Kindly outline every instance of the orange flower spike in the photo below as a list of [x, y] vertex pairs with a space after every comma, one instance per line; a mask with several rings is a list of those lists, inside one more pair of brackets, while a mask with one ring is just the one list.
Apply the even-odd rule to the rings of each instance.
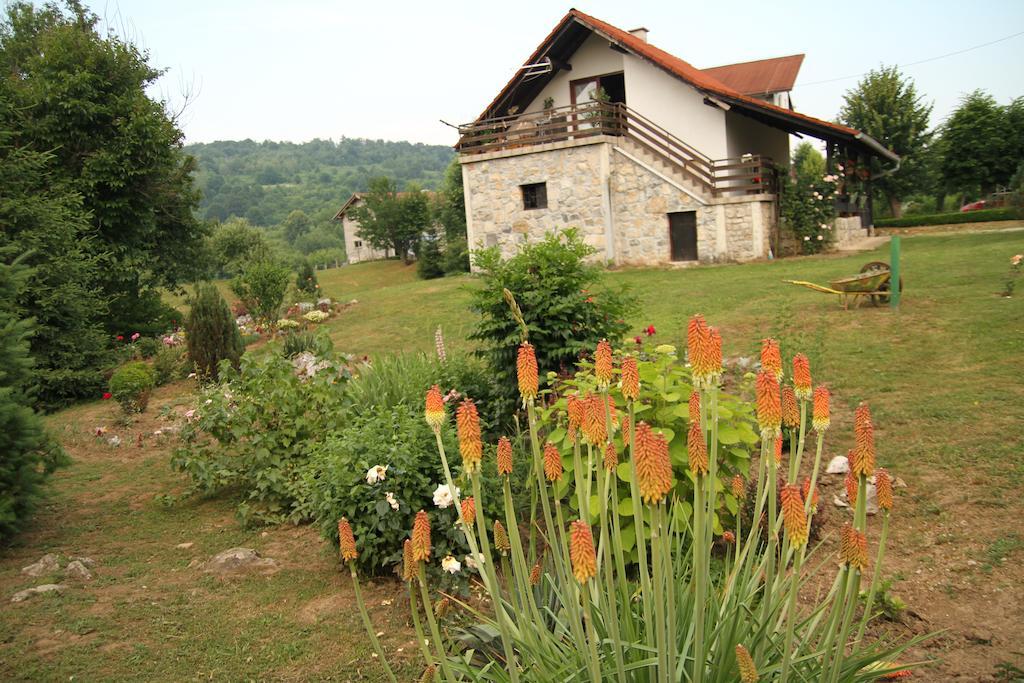
[[777, 382], [781, 380], [783, 375], [780, 348], [777, 340], [770, 338], [762, 339], [761, 358], [761, 370], [773, 373]]
[[585, 410], [584, 405], [584, 400], [575, 395], [567, 395], [567, 402], [568, 432], [571, 439], [576, 442], [577, 434], [583, 423]]
[[501, 436], [498, 441], [496, 458], [497, 464], [497, 471], [499, 475], [511, 475], [513, 470], [513, 459], [512, 446], [510, 440], [505, 436]]
[[884, 510], [891, 511], [893, 506], [893, 484], [891, 476], [885, 468], [878, 468], [875, 473], [875, 482], [877, 494], [877, 500], [879, 508]]
[[603, 339], [598, 343], [595, 351], [594, 360], [594, 374], [600, 386], [608, 386], [612, 380], [613, 372], [612, 348], [607, 340]]
[[687, 347], [690, 364], [696, 369], [701, 352], [702, 346], [700, 339], [703, 334], [706, 327], [706, 322], [701, 314], [695, 314], [690, 320], [688, 324], [687, 335]]
[[533, 400], [538, 394], [538, 367], [534, 347], [528, 342], [523, 341], [518, 350], [517, 361], [517, 375], [520, 394], [524, 401]]
[[[811, 477], [805, 477], [802, 487], [802, 494], [805, 500], [812, 495], [810, 490], [811, 482]], [[811, 508], [816, 510], [819, 502], [819, 489], [817, 485], [815, 485], [811, 502]]]
[[856, 410], [854, 423], [855, 439], [856, 463], [851, 461], [851, 467], [856, 475], [869, 477], [874, 473], [876, 454], [875, 450], [874, 431], [869, 407], [866, 402], [862, 402]]
[[403, 544], [403, 560], [402, 579], [405, 581], [411, 581], [415, 578], [416, 572], [416, 564], [413, 558], [412, 543], [411, 539], [407, 538]]
[[868, 565], [867, 540], [866, 534], [855, 529], [853, 529], [851, 533], [850, 565], [864, 571]]
[[695, 423], [699, 425], [701, 424], [700, 414], [701, 410], [700, 401], [700, 393], [696, 390], [692, 392], [688, 402], [689, 420], [691, 424]]
[[759, 679], [759, 675], [755, 664], [748, 650], [741, 644], [737, 644], [735, 648], [737, 666], [739, 670], [741, 683], [758, 683]]
[[689, 358], [694, 384], [699, 387], [705, 386], [711, 383], [715, 370], [713, 366], [712, 335], [702, 315], [698, 314], [692, 317], [688, 325], [687, 344]]
[[781, 465], [782, 459], [782, 440], [781, 436], [774, 439], [774, 459], [777, 466]]
[[608, 410], [608, 414], [611, 419], [611, 423], [609, 426], [609, 431], [613, 433], [619, 425], [619, 421], [617, 413], [615, 399], [610, 395], [606, 395], [606, 403]]
[[584, 421], [583, 432], [586, 439], [591, 445], [599, 445], [607, 440], [607, 429], [605, 409], [605, 404], [599, 395], [590, 394], [584, 400]]
[[784, 426], [790, 429], [795, 429], [799, 427], [800, 423], [800, 418], [796, 395], [793, 387], [787, 384], [782, 387], [781, 392], [781, 397], [782, 419]]
[[623, 397], [629, 401], [638, 401], [640, 390], [638, 364], [637, 359], [633, 356], [627, 356], [622, 360], [621, 367], [621, 389]]
[[808, 539], [807, 519], [804, 511], [804, 502], [799, 486], [792, 484], [788, 484], [782, 487], [780, 496], [782, 512], [785, 529], [793, 549], [797, 549], [806, 543]]
[[671, 488], [672, 473], [671, 464], [668, 454], [667, 442], [663, 435], [655, 435], [646, 422], [639, 422], [636, 428], [636, 449], [634, 453], [638, 487], [642, 498], [648, 503], [658, 503], [663, 500]]
[[731, 491], [734, 497], [741, 501], [745, 499], [746, 495], [746, 486], [742, 476], [738, 474], [733, 476], [730, 483], [731, 485]]
[[756, 387], [756, 405], [758, 422], [763, 439], [780, 436], [781, 431], [781, 402], [778, 382], [776, 376], [769, 371], [763, 370], [757, 374]]
[[561, 480], [564, 471], [560, 453], [557, 447], [549, 441], [544, 445], [544, 470], [546, 478], [551, 482], [557, 482]]
[[532, 586], [537, 586], [540, 584], [542, 576], [542, 567], [539, 561], [533, 565], [530, 572], [529, 581]]
[[429, 518], [427, 514], [424, 510], [420, 510], [417, 514], [414, 521], [412, 536], [412, 559], [416, 562], [429, 562], [431, 551], [431, 531]]
[[465, 498], [461, 502], [461, 519], [462, 523], [468, 526], [474, 525], [476, 514], [474, 497], [470, 496]]
[[459, 446], [465, 471], [471, 474], [479, 472], [482, 458], [482, 447], [480, 423], [476, 406], [468, 397], [459, 405], [456, 416]]
[[847, 472], [844, 482], [848, 501], [851, 506], [855, 506], [857, 502], [858, 490], [858, 483], [857, 478], [853, 473], [852, 469]]
[[619, 461], [618, 454], [613, 443], [609, 442], [606, 447], [604, 458], [604, 466], [607, 471], [610, 472], [614, 471], [618, 465]]
[[349, 522], [346, 518], [342, 518], [338, 524], [340, 553], [343, 560], [347, 562], [356, 560], [358, 557], [358, 552], [356, 548], [356, 543], [352, 529]]
[[425, 401], [425, 418], [427, 423], [436, 433], [444, 423], [445, 419], [445, 408], [443, 398], [439, 387], [435, 384], [427, 391]]
[[812, 425], [816, 432], [821, 433], [827, 430], [830, 425], [830, 393], [828, 389], [822, 385], [814, 389], [813, 396], [813, 402]]
[[708, 453], [703, 431], [698, 420], [690, 423], [687, 440], [689, 463], [690, 468], [693, 473], [698, 476], [705, 475], [708, 471]]
[[794, 356], [792, 364], [793, 368], [793, 381], [795, 388], [796, 397], [802, 400], [809, 400], [812, 396], [812, 388], [811, 375], [809, 361], [806, 355], [799, 353]]
[[843, 563], [850, 564], [854, 553], [854, 540], [853, 536], [854, 532], [853, 528], [848, 521], [844, 523], [841, 529], [839, 554]]
[[496, 520], [494, 523], [493, 533], [495, 548], [504, 554], [511, 550], [511, 546], [508, 534], [501, 522]]
[[710, 341], [709, 366], [712, 372], [713, 377], [716, 382], [720, 380], [723, 367], [722, 342], [720, 333], [717, 327], [710, 327]]
[[580, 519], [571, 523], [569, 546], [569, 551], [573, 574], [579, 583], [583, 584], [596, 575], [597, 565], [593, 537], [590, 526]]

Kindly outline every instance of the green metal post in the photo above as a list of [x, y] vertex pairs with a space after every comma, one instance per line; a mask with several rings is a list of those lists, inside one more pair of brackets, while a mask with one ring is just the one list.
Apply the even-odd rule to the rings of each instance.
[[901, 239], [899, 235], [892, 235], [890, 243], [890, 268], [891, 272], [890, 285], [890, 304], [892, 308], [898, 308], [901, 294], [900, 289], [900, 272], [901, 274], [900, 261]]

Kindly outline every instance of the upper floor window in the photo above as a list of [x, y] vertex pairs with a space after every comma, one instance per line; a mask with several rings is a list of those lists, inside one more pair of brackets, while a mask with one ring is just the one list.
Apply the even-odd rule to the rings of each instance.
[[523, 204], [523, 209], [542, 209], [547, 208], [547, 204], [546, 183], [541, 183], [525, 184], [520, 186], [522, 192]]
[[361, 248], [363, 244], [361, 240], [355, 240], [354, 242], [354, 246], [357, 248]]

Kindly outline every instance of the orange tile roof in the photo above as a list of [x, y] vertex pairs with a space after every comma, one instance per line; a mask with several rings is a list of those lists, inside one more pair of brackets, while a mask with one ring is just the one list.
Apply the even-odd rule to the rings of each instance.
[[805, 55], [798, 54], [789, 56], [757, 60], [702, 69], [702, 71], [732, 88], [746, 95], [761, 95], [792, 90]]

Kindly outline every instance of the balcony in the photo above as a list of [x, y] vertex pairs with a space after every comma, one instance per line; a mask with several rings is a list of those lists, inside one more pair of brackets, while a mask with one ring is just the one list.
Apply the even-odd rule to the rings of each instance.
[[462, 156], [522, 149], [552, 143], [607, 136], [628, 138], [690, 178], [712, 197], [775, 194], [777, 186], [777, 174], [769, 158], [755, 155], [726, 159], [711, 159], [622, 103], [592, 103], [554, 108], [534, 113], [483, 120], [459, 127], [460, 137], [457, 149]]

